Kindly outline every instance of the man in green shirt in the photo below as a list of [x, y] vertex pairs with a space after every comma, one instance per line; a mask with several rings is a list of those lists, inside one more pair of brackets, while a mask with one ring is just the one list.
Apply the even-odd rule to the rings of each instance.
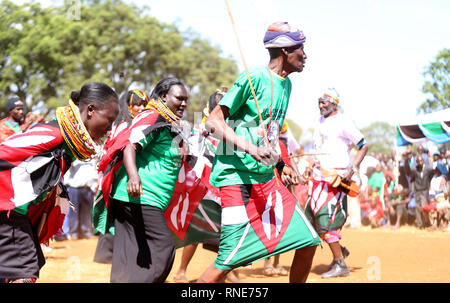
[[290, 282], [305, 282], [309, 273], [316, 247], [320, 243], [320, 239], [306, 218], [295, 199], [275, 174], [273, 166], [277, 167], [284, 184], [298, 183], [298, 176], [282, 161], [275, 150], [278, 145], [278, 136], [286, 115], [292, 84], [287, 76], [292, 72], [302, 72], [306, 58], [303, 48], [305, 37], [302, 31], [293, 28], [286, 22], [277, 22], [270, 25], [264, 37], [264, 44], [270, 55], [270, 60], [267, 66], [253, 68], [239, 76], [233, 86], [210, 115], [206, 122], [206, 127], [215, 137], [220, 139], [213, 165], [210, 181], [212, 185], [219, 187], [222, 210], [220, 246], [216, 261], [203, 273], [197, 282], [221, 282], [226, 274], [234, 268], [248, 264], [260, 259], [295, 249], [296, 250], [290, 273]]

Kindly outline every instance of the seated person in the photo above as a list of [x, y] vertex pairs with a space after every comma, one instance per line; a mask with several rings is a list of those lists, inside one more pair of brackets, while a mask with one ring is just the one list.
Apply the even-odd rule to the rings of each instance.
[[[402, 221], [406, 221], [407, 217], [407, 211], [406, 207], [410, 200], [409, 194], [409, 190], [407, 188], [403, 188], [403, 186], [399, 184], [394, 189], [393, 193], [389, 195], [386, 207], [387, 207], [388, 215], [389, 222], [393, 229], [398, 229]], [[392, 225], [393, 221], [396, 223]]]
[[361, 203], [361, 207], [362, 215], [361, 213], [362, 221], [362, 225], [368, 225], [370, 224], [373, 229], [382, 225], [382, 222], [385, 217], [383, 207], [378, 192], [379, 188], [373, 188], [370, 186], [368, 186], [367, 191], [367, 198], [365, 202]]

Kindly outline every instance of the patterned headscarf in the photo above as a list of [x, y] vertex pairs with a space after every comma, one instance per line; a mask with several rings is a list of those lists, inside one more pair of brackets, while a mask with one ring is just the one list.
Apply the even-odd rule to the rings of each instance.
[[130, 114], [133, 119], [134, 117], [132, 113], [133, 103], [135, 96], [137, 100], [138, 99], [146, 101], [145, 106], [147, 106], [149, 102], [147, 95], [144, 90], [138, 89], [133, 89], [133, 90], [129, 92], [130, 97], [128, 101], [128, 109]]
[[276, 22], [269, 25], [264, 37], [264, 44], [265, 48], [282, 48], [295, 46], [301, 44], [305, 42], [306, 38], [304, 34], [300, 29], [294, 28], [287, 22]]
[[337, 91], [335, 88], [327, 88], [323, 94], [320, 98], [336, 104], [337, 105], [339, 105], [340, 101], [338, 92]]

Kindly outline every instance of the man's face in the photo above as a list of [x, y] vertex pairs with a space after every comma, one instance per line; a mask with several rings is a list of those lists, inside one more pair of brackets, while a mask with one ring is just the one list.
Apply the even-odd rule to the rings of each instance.
[[336, 104], [327, 100], [327, 99], [320, 97], [318, 103], [321, 116], [322, 115], [325, 117], [327, 117], [336, 110]]
[[423, 157], [417, 157], [417, 161], [416, 159], [417, 163], [417, 166], [422, 167], [424, 163], [424, 161]]
[[295, 48], [290, 48], [286, 49], [287, 51], [287, 63], [292, 72], [302, 72], [304, 68], [307, 57], [305, 52], [304, 50], [304, 46], [302, 43], [299, 47]]
[[22, 121], [24, 117], [24, 113], [23, 102], [20, 100], [16, 102], [16, 107], [12, 109], [9, 113], [10, 117], [16, 121], [16, 122], [20, 122]]

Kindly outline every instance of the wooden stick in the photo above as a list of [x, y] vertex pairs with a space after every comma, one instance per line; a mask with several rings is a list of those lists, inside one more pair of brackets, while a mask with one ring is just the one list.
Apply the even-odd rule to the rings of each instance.
[[[262, 126], [264, 136], [267, 146], [270, 146], [270, 143], [268, 139], [267, 132], [265, 125], [264, 125], [260, 109], [251, 79], [246, 62], [240, 43], [239, 37], [236, 28], [234, 21], [229, 4], [228, 0], [225, 0], [228, 12], [233, 28], [242, 60], [247, 76], [252, 94], [254, 98], [260, 122], [261, 128]], [[277, 187], [279, 187], [279, 182], [277, 172], [275, 166], [272, 166], [274, 175], [277, 183]]]

